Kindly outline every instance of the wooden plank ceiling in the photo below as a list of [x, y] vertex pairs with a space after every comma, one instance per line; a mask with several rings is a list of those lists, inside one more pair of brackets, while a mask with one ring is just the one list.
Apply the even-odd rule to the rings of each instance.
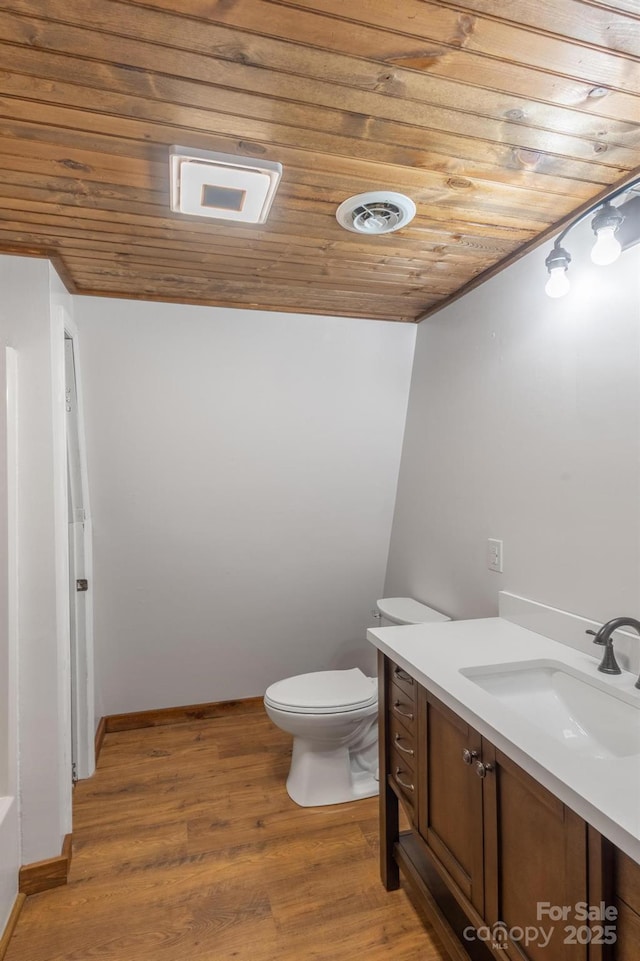
[[[640, 165], [640, 0], [250, 0], [3, 0], [0, 10], [0, 250], [53, 254], [73, 292], [413, 321]], [[167, 150], [172, 143], [281, 161], [285, 171], [267, 225], [253, 228], [170, 213]], [[396, 233], [370, 238], [346, 232], [335, 220], [336, 207], [353, 193], [387, 189], [407, 193], [419, 207], [414, 223]]]

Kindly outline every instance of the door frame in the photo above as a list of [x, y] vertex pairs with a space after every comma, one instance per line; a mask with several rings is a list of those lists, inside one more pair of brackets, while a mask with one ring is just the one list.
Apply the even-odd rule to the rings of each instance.
[[[71, 341], [73, 351], [77, 405], [77, 422], [80, 475], [84, 513], [83, 527], [84, 571], [83, 576], [87, 578], [89, 586], [85, 594], [84, 629], [85, 643], [75, 647], [75, 658], [70, 658], [70, 669], [74, 675], [70, 680], [70, 696], [74, 701], [71, 716], [75, 717], [76, 776], [79, 780], [89, 777], [95, 772], [95, 689], [93, 621], [93, 574], [92, 527], [89, 494], [81, 369], [81, 353], [77, 327], [67, 312], [64, 311], [63, 338]], [[68, 570], [72, 569], [68, 535], [67, 535]], [[65, 416], [65, 455], [67, 454], [68, 428]], [[71, 605], [71, 585], [69, 577], [68, 584], [69, 605]], [[74, 644], [70, 626], [69, 645]], [[69, 521], [67, 509], [67, 526]]]

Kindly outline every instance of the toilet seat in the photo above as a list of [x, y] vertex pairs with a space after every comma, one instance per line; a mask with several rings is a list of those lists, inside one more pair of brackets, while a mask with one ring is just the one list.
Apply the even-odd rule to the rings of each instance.
[[357, 668], [348, 670], [317, 672], [290, 677], [274, 683], [267, 689], [264, 703], [281, 711], [300, 714], [336, 714], [359, 710], [377, 703], [377, 680], [366, 676]]

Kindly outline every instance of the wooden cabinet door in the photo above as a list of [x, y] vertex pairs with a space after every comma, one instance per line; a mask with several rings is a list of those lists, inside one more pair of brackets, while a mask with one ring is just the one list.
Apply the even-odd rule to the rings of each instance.
[[483, 913], [483, 854], [482, 781], [475, 773], [475, 758], [479, 756], [481, 748], [480, 736], [456, 714], [421, 688], [418, 693], [418, 829], [440, 867], [479, 913]]
[[608, 952], [602, 951], [603, 961], [637, 961], [640, 951], [640, 865], [632, 860], [625, 854], [607, 843], [606, 848], [611, 854], [612, 879], [610, 889], [602, 893], [614, 904], [617, 911], [617, 934], [615, 943]]
[[[490, 927], [502, 922], [506, 930], [541, 929], [545, 933], [506, 942], [500, 956], [520, 961], [586, 961], [588, 946], [572, 936], [571, 926], [581, 927], [586, 923], [575, 918], [573, 908], [579, 902], [587, 902], [587, 827], [584, 821], [547, 790], [494, 747], [482, 740], [482, 762], [489, 767], [482, 781], [484, 789], [485, 893], [485, 918]], [[550, 918], [544, 905], [567, 908], [567, 918], [560, 920]], [[549, 944], [544, 944], [548, 930], [553, 929]]]

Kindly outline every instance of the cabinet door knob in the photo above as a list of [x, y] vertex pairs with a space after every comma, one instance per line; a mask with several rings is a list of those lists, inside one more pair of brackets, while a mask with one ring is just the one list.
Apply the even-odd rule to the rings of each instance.
[[477, 775], [481, 778], [485, 778], [487, 773], [493, 770], [493, 765], [489, 763], [486, 764], [479, 760], [476, 763], [476, 771]]
[[462, 758], [463, 762], [467, 765], [471, 765], [474, 760], [478, 757], [478, 751], [472, 750], [465, 748], [462, 752]]

